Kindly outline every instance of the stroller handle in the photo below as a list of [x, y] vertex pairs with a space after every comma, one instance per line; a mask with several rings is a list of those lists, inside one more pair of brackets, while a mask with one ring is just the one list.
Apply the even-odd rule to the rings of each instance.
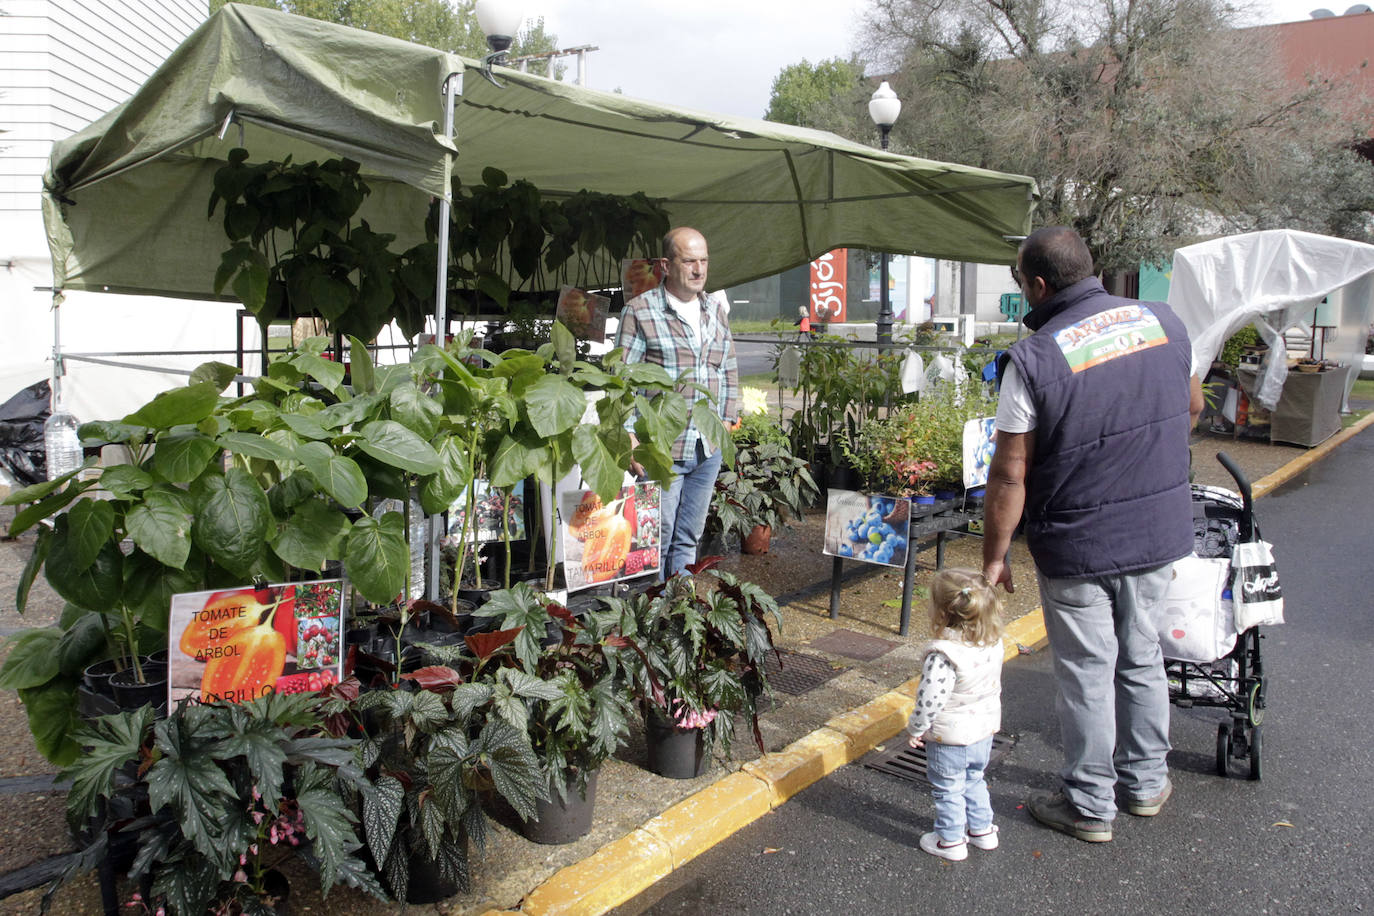
[[1244, 513], [1241, 535], [1244, 540], [1249, 540], [1253, 535], [1253, 501], [1251, 485], [1244, 472], [1226, 452], [1218, 452], [1216, 456], [1217, 460], [1234, 479], [1243, 501]]

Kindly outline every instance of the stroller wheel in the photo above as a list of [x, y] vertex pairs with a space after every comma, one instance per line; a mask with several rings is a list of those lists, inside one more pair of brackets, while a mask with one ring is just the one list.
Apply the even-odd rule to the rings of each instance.
[[1253, 781], [1259, 781], [1261, 777], [1261, 727], [1256, 724], [1251, 735], [1249, 756], [1250, 762], [1249, 779]]
[[1248, 706], [1247, 713], [1250, 724], [1257, 727], [1261, 724], [1264, 718], [1263, 681], [1257, 680], [1251, 684], [1248, 695]]
[[1218, 776], [1225, 778], [1229, 775], [1229, 762], [1231, 747], [1230, 725], [1226, 723], [1222, 723], [1218, 726], [1217, 739], [1216, 771]]

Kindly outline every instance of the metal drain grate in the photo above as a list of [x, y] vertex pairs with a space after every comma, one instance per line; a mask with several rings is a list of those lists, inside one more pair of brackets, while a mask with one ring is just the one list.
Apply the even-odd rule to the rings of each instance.
[[[776, 654], [771, 652], [766, 656], [765, 673], [769, 684], [774, 691], [791, 695], [801, 695], [819, 686], [843, 671], [847, 670], [847, 666], [835, 667], [823, 657], [782, 650]], [[782, 655], [779, 663], [777, 655]]]
[[814, 639], [808, 644], [813, 648], [862, 661], [872, 661], [896, 647], [899, 643], [841, 628], [823, 636]]
[[[894, 736], [884, 750], [875, 750], [866, 755], [862, 761], [864, 766], [904, 780], [913, 781], [928, 781], [926, 752], [925, 748], [913, 749], [907, 745], [904, 731]], [[995, 735], [987, 769], [991, 769], [1013, 748], [1016, 738], [999, 733]]]

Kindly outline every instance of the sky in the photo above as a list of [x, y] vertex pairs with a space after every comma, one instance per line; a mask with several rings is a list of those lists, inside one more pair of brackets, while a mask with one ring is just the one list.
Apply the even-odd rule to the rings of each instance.
[[[848, 55], [855, 49], [859, 13], [867, 4], [862, 0], [640, 0], [525, 0], [525, 16], [544, 16], [547, 29], [557, 36], [561, 48], [592, 44], [600, 49], [587, 55], [587, 86], [681, 107], [760, 119], [766, 110], [773, 80], [784, 67], [805, 59], [811, 62]], [[1255, 0], [1260, 23], [1306, 20], [1310, 11], [1323, 6], [1339, 14], [1358, 0], [1344, 0], [1334, 6], [1325, 0]], [[569, 60], [569, 78], [575, 74], [575, 65]]]

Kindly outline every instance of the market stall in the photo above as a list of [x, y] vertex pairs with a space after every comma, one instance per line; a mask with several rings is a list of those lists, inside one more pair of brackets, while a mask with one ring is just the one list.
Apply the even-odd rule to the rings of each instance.
[[[1358, 374], [1368, 330], [1374, 318], [1374, 245], [1291, 230], [1272, 230], [1222, 238], [1179, 249], [1175, 252], [1168, 301], [1184, 322], [1192, 340], [1195, 365], [1204, 376], [1232, 334], [1253, 323], [1266, 346], [1215, 389], [1236, 430], [1258, 431], [1273, 440], [1311, 446], [1340, 430], [1339, 414]], [[1313, 336], [1309, 353], [1289, 354], [1284, 339], [1284, 333], [1297, 327]]]

